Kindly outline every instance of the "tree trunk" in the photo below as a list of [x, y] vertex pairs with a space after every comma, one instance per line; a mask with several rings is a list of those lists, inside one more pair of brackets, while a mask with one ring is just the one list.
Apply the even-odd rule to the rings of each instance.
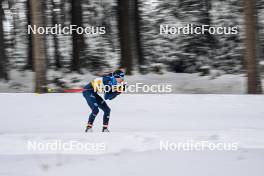
[[144, 67], [141, 66], [144, 66], [146, 64], [143, 53], [144, 53], [143, 50], [141, 43], [141, 33], [140, 31], [141, 21], [139, 7], [139, 1], [137, 0], [135, 0], [134, 4], [135, 8], [134, 7], [135, 11], [135, 28], [136, 42], [137, 58], [138, 62], [139, 70], [141, 73], [144, 73]]
[[[59, 44], [58, 37], [57, 35], [53, 35], [54, 46], [54, 50], [55, 64], [56, 69], [60, 69], [61, 67], [61, 57], [59, 49]], [[57, 7], [55, 2], [53, 1], [55, 0], [52, 0], [52, 8], [53, 6], [52, 13], [52, 21], [53, 25], [58, 24], [57, 16], [58, 17], [59, 15], [55, 12], [54, 8], [55, 10], [56, 8]]]
[[[10, 45], [12, 46], [13, 52], [14, 52], [16, 45], [17, 28], [18, 15], [18, 11], [15, 7], [15, 4], [18, 2], [15, 0], [11, 1], [9, 1], [9, 8], [12, 14], [13, 14], [12, 17], [12, 22], [13, 26], [12, 35], [13, 35], [11, 40], [13, 41], [10, 41]], [[12, 52], [13, 57], [15, 56]]]
[[256, 17], [257, 13], [256, 12], [256, 5], [255, 0], [244, 0], [245, 21], [246, 27], [246, 41], [245, 39], [246, 51], [245, 58], [247, 66], [247, 70], [248, 84], [247, 82], [248, 89], [248, 93], [251, 94], [260, 94], [262, 93], [261, 82], [258, 65], [257, 46], [257, 37], [256, 22], [257, 24]]
[[119, 34], [121, 53], [120, 67], [125, 68], [126, 70], [126, 74], [131, 74], [133, 69], [134, 64], [137, 63], [140, 69], [140, 66], [145, 64], [145, 61], [143, 57], [140, 38], [140, 19], [138, 5], [138, 0], [118, 0], [118, 22]]
[[65, 6], [67, 2], [67, 0], [60, 0], [60, 24], [62, 24], [63, 28], [65, 26], [66, 18], [67, 14], [66, 16], [66, 11]]
[[[79, 34], [75, 31], [73, 31], [72, 36], [72, 53], [73, 51], [72, 57], [71, 70], [74, 71], [80, 72], [80, 62], [82, 51], [83, 51], [84, 41], [83, 35]], [[82, 27], [82, 7], [81, 9], [82, 0], [71, 0], [72, 10], [71, 9], [72, 21], [72, 25], [76, 25], [78, 27]]]
[[[43, 93], [46, 92], [46, 62], [45, 51], [44, 36], [39, 34], [33, 34], [32, 37], [32, 43], [34, 47], [33, 50], [33, 54], [32, 52], [34, 62], [35, 78], [35, 92], [39, 93]], [[36, 1], [37, 0], [30, 0], [30, 2], [31, 24], [34, 25], [39, 26], [43, 26], [42, 9], [42, 3], [44, 3], [40, 0]]]
[[120, 67], [125, 68], [126, 70], [126, 74], [130, 75], [132, 71], [133, 58], [132, 51], [132, 46], [130, 34], [132, 29], [131, 26], [132, 19], [131, 18], [130, 8], [129, 1], [131, 0], [118, 0], [118, 21], [119, 35], [121, 54]]
[[[33, 50], [32, 39], [32, 35], [31, 33], [27, 35], [28, 37], [28, 43], [27, 54], [28, 52], [27, 57], [27, 62], [25, 66], [25, 69], [31, 70], [33, 71], [34, 70], [34, 66], [33, 55], [32, 56]], [[30, 4], [30, 0], [27, 0], [27, 25], [31, 25], [31, 19]]]
[[4, 33], [3, 25], [4, 15], [4, 11], [2, 5], [2, 0], [0, 0], [0, 79], [8, 80], [7, 65], [7, 57], [5, 52], [5, 48]]
[[[205, 5], [204, 9], [205, 7], [204, 12], [204, 16], [202, 20], [202, 24], [210, 26], [212, 25], [211, 21], [210, 12], [212, 5], [212, 4], [211, 0], [204, 0], [204, 7]], [[215, 39], [213, 35], [208, 32], [206, 32], [205, 35], [206, 35], [206, 39], [208, 43], [209, 47], [213, 48], [211, 47], [215, 46], [216, 42], [215, 44]], [[215, 52], [213, 51], [208, 51], [211, 52]], [[209, 57], [210, 59], [210, 56]]]

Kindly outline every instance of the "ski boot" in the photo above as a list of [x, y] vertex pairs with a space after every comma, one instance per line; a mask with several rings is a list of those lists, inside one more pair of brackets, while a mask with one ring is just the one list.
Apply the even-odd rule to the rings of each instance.
[[87, 124], [85, 132], [87, 133], [88, 132], [92, 132], [92, 125], [91, 124]]
[[111, 132], [109, 131], [107, 126], [103, 126], [102, 132]]

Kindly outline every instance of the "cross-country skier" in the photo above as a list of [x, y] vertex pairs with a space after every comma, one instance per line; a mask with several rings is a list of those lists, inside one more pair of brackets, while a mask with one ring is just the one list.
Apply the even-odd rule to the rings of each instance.
[[[111, 100], [124, 91], [125, 84], [124, 83], [124, 78], [125, 74], [123, 70], [121, 69], [120, 69], [102, 77], [97, 78], [93, 80], [87, 85], [84, 87], [83, 91], [83, 95], [92, 111], [89, 117], [87, 125], [85, 132], [91, 132], [92, 130], [93, 123], [99, 111], [99, 108], [104, 111], [103, 120], [103, 127], [102, 132], [109, 132], [108, 127], [109, 119], [111, 110], [108, 105], [107, 105], [105, 100]], [[104, 100], [101, 96], [97, 93], [103, 93], [104, 95]]]

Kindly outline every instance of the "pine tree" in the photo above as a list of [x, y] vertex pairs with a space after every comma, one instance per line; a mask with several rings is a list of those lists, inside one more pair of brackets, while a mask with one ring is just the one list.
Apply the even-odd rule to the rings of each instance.
[[[39, 93], [43, 93], [46, 92], [46, 64], [45, 49], [44, 36], [37, 33], [37, 34], [32, 35], [32, 43], [34, 47], [33, 50], [33, 55], [35, 75], [35, 92]], [[30, 5], [31, 23], [32, 25], [41, 26], [43, 26], [43, 18], [42, 5], [43, 1], [39, 0], [38, 1], [32, 0], [30, 0]]]
[[256, 5], [255, 0], [244, 0], [245, 21], [246, 27], [246, 52], [245, 57], [247, 65], [248, 86], [248, 93], [251, 94], [261, 94], [262, 92], [261, 82], [258, 67], [257, 48], [257, 44], [256, 40], [257, 36], [256, 23], [257, 23], [256, 18]]
[[239, 30], [238, 34], [230, 34], [214, 35], [218, 42], [216, 46], [215, 52], [212, 55], [212, 66], [217, 69], [222, 70], [229, 74], [238, 73], [243, 71], [243, 58], [244, 48], [243, 44], [244, 32], [243, 34], [244, 25], [242, 9], [242, 5], [241, 1], [223, 1], [219, 0], [217, 1], [213, 1], [212, 16], [212, 26], [233, 27], [237, 27]]
[[[72, 57], [71, 70], [74, 71], [80, 72], [80, 61], [82, 57], [82, 54], [84, 46], [84, 39], [82, 34], [78, 34], [75, 29], [72, 34]], [[76, 25], [78, 27], [83, 27], [82, 8], [82, 0], [71, 0], [71, 4], [72, 8], [71, 10], [72, 20], [72, 25]]]
[[118, 22], [119, 34], [120, 44], [121, 54], [120, 67], [125, 68], [126, 70], [126, 72], [129, 76], [132, 72], [133, 64], [133, 57], [134, 59], [133, 53], [133, 49], [131, 37], [132, 37], [133, 28], [133, 24], [132, 24], [134, 19], [130, 16], [133, 14], [131, 10], [132, 10], [132, 8], [130, 2], [132, 1], [128, 0], [118, 0]]
[[[33, 54], [33, 48], [34, 46], [32, 44], [32, 35], [33, 34], [29, 33], [27, 39], [28, 39], [27, 50], [27, 61], [25, 67], [25, 69], [34, 70], [34, 64], [33, 57], [32, 52]], [[31, 25], [32, 18], [31, 15], [32, 15], [31, 12], [30, 8], [31, 10], [30, 0], [27, 0], [26, 3], [27, 7], [26, 12], [27, 10], [27, 24], [28, 26]]]
[[7, 65], [7, 58], [5, 48], [4, 29], [3, 27], [4, 15], [4, 11], [2, 5], [2, 0], [0, 0], [0, 79], [8, 80]]
[[139, 5], [138, 6], [139, 1], [135, 0], [136, 1], [128, 0], [118, 0], [118, 22], [119, 34], [121, 53], [120, 67], [125, 68], [126, 68], [126, 73], [131, 75], [133, 67], [135, 63], [142, 64], [145, 62], [143, 57], [141, 44], [140, 37], [141, 39], [140, 30], [140, 26]]
[[[118, 44], [118, 36], [115, 7], [116, 7], [116, 3], [111, 1], [85, 1], [83, 4], [83, 26], [105, 27], [106, 34], [84, 35], [85, 44], [84, 49], [84, 58], [82, 61], [82, 66], [91, 72], [97, 74], [97, 72], [108, 71], [112, 71], [112, 68], [117, 68], [118, 50], [117, 52]], [[97, 33], [99, 31], [96, 29], [93, 30]]]
[[141, 27], [142, 21], [140, 8], [141, 4], [139, 0], [135, 0], [134, 2], [134, 6], [135, 22], [135, 34], [136, 40], [135, 42], [137, 54], [137, 64], [139, 68], [140, 73], [144, 73], [145, 72], [145, 68], [146, 62], [143, 53], [144, 53], [142, 45], [142, 42], [141, 37], [142, 39], [141, 31]]
[[[182, 61], [181, 64], [182, 64], [181, 69], [185, 72], [192, 72], [190, 73], [197, 72], [201, 66], [209, 64], [209, 59], [211, 59], [211, 54], [214, 50], [214, 46], [216, 45], [216, 41], [213, 35], [212, 35], [207, 31], [203, 34], [194, 34], [186, 35], [182, 37], [180, 49], [182, 53], [180, 57]], [[187, 24], [194, 24], [195, 27], [201, 27], [204, 25], [211, 26], [210, 12], [211, 6], [211, 1], [205, 0], [201, 1], [201, 0], [188, 0], [184, 1], [181, 1], [179, 7], [181, 11], [181, 18], [186, 20]]]
[[[59, 40], [57, 35], [53, 35], [54, 49], [55, 66], [56, 69], [58, 69], [62, 68], [61, 61], [61, 55], [59, 49]], [[52, 1], [52, 22], [54, 26], [59, 23], [57, 19], [59, 15], [56, 11], [57, 7], [58, 6], [54, 0], [50, 0]]]

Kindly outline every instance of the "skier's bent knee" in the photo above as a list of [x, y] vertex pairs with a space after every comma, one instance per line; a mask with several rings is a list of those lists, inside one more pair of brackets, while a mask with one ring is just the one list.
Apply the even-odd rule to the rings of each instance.
[[99, 109], [98, 108], [94, 108], [92, 111], [92, 113], [95, 117], [99, 112]]
[[110, 115], [111, 110], [108, 106], [108, 108], [105, 108], [104, 111], [105, 114]]

